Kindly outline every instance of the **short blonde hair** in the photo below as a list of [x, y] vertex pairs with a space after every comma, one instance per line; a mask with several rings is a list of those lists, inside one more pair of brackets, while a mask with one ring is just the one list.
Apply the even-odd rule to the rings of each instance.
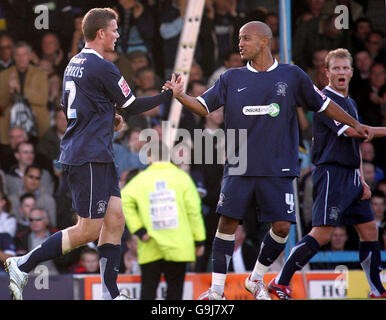
[[109, 8], [94, 8], [87, 12], [82, 21], [82, 30], [84, 37], [86, 41], [93, 41], [95, 38], [98, 30], [107, 28], [111, 20], [118, 20], [118, 15], [113, 9]]
[[330, 63], [330, 62], [332, 58], [345, 58], [349, 59], [350, 63], [350, 66], [352, 66], [353, 60], [351, 53], [346, 49], [342, 48], [340, 48], [333, 50], [328, 52], [328, 53], [325, 59], [325, 66], [328, 71]]

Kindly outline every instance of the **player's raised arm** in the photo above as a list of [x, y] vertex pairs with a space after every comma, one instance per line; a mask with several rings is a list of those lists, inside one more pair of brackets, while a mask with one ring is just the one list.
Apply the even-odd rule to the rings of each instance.
[[[367, 127], [372, 131], [374, 139], [375, 138], [379, 138], [386, 137], [386, 127], [372, 127], [364, 125]], [[345, 132], [347, 136], [355, 138], [363, 138], [352, 128], [348, 128]]]
[[358, 137], [366, 138], [366, 142], [371, 140], [374, 134], [372, 128], [361, 124], [360, 122], [355, 119], [346, 112], [337, 104], [333, 101], [331, 99], [326, 109], [323, 112], [329, 117], [340, 122], [348, 125], [353, 128], [358, 135]]
[[192, 112], [201, 116], [205, 116], [209, 113], [208, 112], [204, 105], [196, 98], [188, 95], [186, 93], [182, 92], [180, 95], [176, 96], [177, 100], [186, 107]]
[[127, 105], [123, 105], [121, 109], [125, 116], [139, 114], [154, 108], [155, 107], [162, 104], [169, 104], [172, 98], [176, 96], [180, 92], [181, 78], [176, 76], [175, 74], [172, 74], [171, 80], [168, 81], [172, 86], [171, 90], [164, 91], [159, 94], [154, 96], [148, 97], [135, 98], [131, 103]]
[[364, 126], [370, 129], [372, 131], [374, 139], [375, 138], [379, 138], [386, 137], [386, 127], [376, 127]]
[[192, 112], [201, 116], [205, 116], [209, 113], [207, 109], [205, 107], [197, 98], [190, 96], [187, 94], [183, 92], [183, 84], [181, 81], [173, 83], [170, 81], [166, 81], [166, 82], [162, 88], [162, 89], [166, 91], [171, 90], [175, 91], [175, 98], [182, 104]]

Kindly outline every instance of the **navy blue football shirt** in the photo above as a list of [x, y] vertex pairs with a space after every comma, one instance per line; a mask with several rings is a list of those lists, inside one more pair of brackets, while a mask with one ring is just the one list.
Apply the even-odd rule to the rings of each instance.
[[[347, 137], [344, 133], [348, 126], [330, 118], [323, 114], [317, 113], [313, 114], [313, 133], [312, 156], [312, 161], [315, 165], [330, 164], [336, 164], [347, 167], [354, 168], [359, 168], [360, 162], [359, 144], [358, 139]], [[347, 96], [346, 97], [334, 90], [329, 85], [321, 91], [329, 97], [354, 118], [358, 120], [357, 106], [354, 100]]]
[[99, 53], [92, 49], [84, 48], [81, 52], [72, 58], [65, 71], [63, 81], [63, 93], [61, 102], [67, 117], [67, 129], [61, 141], [61, 152], [59, 160], [62, 164], [75, 165], [81, 165], [87, 162], [101, 162], [106, 163], [113, 162], [113, 150], [112, 146], [115, 110], [115, 106], [122, 108], [127, 107], [136, 99], [128, 85], [116, 66], [102, 57]]
[[[251, 66], [249, 61], [245, 67], [229, 69], [223, 73], [213, 86], [197, 99], [211, 112], [224, 105], [224, 124], [227, 134], [231, 134], [233, 128], [237, 133], [242, 129], [247, 129], [247, 140], [246, 144], [247, 160], [245, 172], [238, 175], [253, 176], [299, 176], [299, 158], [298, 154], [299, 140], [299, 132], [296, 107], [301, 106], [313, 111], [324, 111], [331, 100], [321, 93], [313, 84], [308, 75], [297, 66], [279, 63], [275, 60], [272, 66], [266, 72], [259, 72]], [[227, 136], [227, 148], [235, 149], [235, 154], [242, 156], [242, 151], [237, 136], [234, 142]], [[227, 158], [224, 175], [228, 174], [229, 168], [238, 166], [229, 163]]]

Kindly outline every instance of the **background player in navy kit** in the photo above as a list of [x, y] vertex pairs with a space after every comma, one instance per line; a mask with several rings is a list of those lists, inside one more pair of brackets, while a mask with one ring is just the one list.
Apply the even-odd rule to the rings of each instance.
[[[371, 192], [363, 177], [360, 152], [357, 138], [361, 138], [356, 131], [346, 125], [333, 120], [322, 114], [317, 113], [313, 114], [313, 135], [312, 160], [316, 167], [313, 173], [314, 202], [312, 218], [313, 227], [309, 234], [296, 244], [278, 276], [272, 280], [268, 287], [271, 292], [281, 299], [290, 299], [289, 283], [294, 273], [299, 270], [316, 254], [320, 247], [327, 244], [330, 240], [334, 227], [346, 224], [353, 224], [360, 238], [359, 249], [360, 262], [366, 274], [370, 287], [370, 297], [386, 297], [386, 293], [379, 275], [381, 264], [380, 245], [378, 241], [378, 231], [370, 205]], [[349, 83], [353, 73], [351, 54], [345, 49], [337, 49], [328, 53], [326, 60], [327, 75], [329, 79], [329, 84], [322, 92], [335, 101], [354, 117], [358, 119], [357, 108], [354, 100], [348, 96]], [[386, 133], [386, 127], [372, 127], [374, 137], [384, 137]]]
[[[254, 270], [245, 283], [246, 289], [252, 293], [256, 299], [270, 299], [263, 281], [263, 275], [284, 249], [291, 224], [295, 222], [294, 203], [293, 178], [299, 175], [298, 158], [298, 146], [299, 142], [296, 106], [304, 106], [314, 111], [322, 111], [327, 115], [354, 128], [362, 136], [372, 135], [362, 125], [314, 87], [308, 76], [297, 66], [278, 63], [272, 56], [269, 48], [273, 33], [266, 24], [256, 21], [245, 24], [239, 31], [239, 46], [241, 57], [247, 63], [246, 67], [230, 69], [223, 73], [212, 88], [196, 99], [183, 93], [176, 95], [177, 99], [191, 111], [203, 116], [225, 105], [225, 129], [247, 129], [248, 137], [246, 142], [247, 152], [247, 166], [244, 172], [231, 172], [234, 168], [227, 162], [224, 171], [224, 176], [217, 211], [221, 216], [213, 245], [213, 267], [211, 288], [198, 299], [222, 300], [229, 260], [232, 255], [235, 241], [235, 232], [248, 207], [257, 203], [260, 209], [260, 221], [271, 222], [271, 228], [264, 238]], [[181, 87], [181, 84], [171, 85], [167, 81], [163, 89]], [[242, 146], [235, 145], [236, 154], [241, 153]]]
[[[64, 73], [62, 104], [68, 120], [67, 128], [61, 143], [61, 153], [59, 161], [64, 164], [64, 170], [72, 193], [73, 205], [79, 216], [78, 223], [74, 226], [56, 233], [45, 242], [25, 256], [7, 259], [6, 264], [10, 277], [10, 289], [14, 299], [22, 299], [22, 291], [28, 279], [28, 272], [41, 262], [68, 252], [99, 237], [98, 248], [102, 281], [103, 299], [126, 299], [119, 292], [116, 282], [120, 263], [120, 244], [125, 221], [122, 210], [120, 194], [118, 185], [119, 179], [114, 163], [112, 146], [113, 130], [119, 130], [123, 121], [122, 116], [115, 114], [115, 105], [129, 115], [143, 112], [163, 103], [170, 103], [173, 91], [164, 92], [156, 96], [136, 99], [126, 82], [114, 65], [103, 58], [104, 53], [114, 50], [114, 46], [119, 35], [117, 31], [117, 15], [113, 10], [96, 8], [89, 11], [83, 19], [82, 28], [86, 43], [85, 48], [71, 60]], [[170, 80], [175, 84], [175, 76]]]

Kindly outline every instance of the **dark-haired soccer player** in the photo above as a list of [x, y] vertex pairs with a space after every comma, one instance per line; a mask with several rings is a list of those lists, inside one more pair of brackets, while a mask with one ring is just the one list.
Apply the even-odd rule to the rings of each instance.
[[[173, 91], [165, 92], [152, 97], [136, 98], [114, 64], [104, 59], [104, 54], [114, 50], [115, 43], [119, 35], [117, 31], [117, 14], [110, 8], [96, 8], [89, 11], [85, 16], [82, 23], [82, 30], [86, 41], [85, 48], [70, 60], [64, 74], [62, 103], [68, 122], [67, 128], [61, 143], [61, 153], [59, 161], [63, 164], [65, 174], [72, 192], [73, 206], [79, 216], [78, 223], [74, 226], [56, 233], [45, 242], [24, 256], [11, 258], [6, 261], [6, 267], [9, 271], [10, 281], [9, 287], [14, 299], [22, 299], [22, 292], [28, 278], [28, 272], [41, 262], [66, 253], [75, 248], [99, 238], [98, 249], [104, 299], [126, 299], [119, 292], [116, 282], [120, 263], [120, 244], [125, 221], [122, 210], [119, 186], [119, 178], [114, 163], [112, 146], [113, 132], [121, 129], [123, 118], [115, 113], [115, 106], [130, 115], [143, 112], [161, 104], [171, 102]], [[175, 76], [170, 80], [175, 84]]]
[[[370, 297], [375, 298], [386, 298], [386, 293], [379, 275], [381, 268], [381, 247], [378, 241], [378, 230], [370, 204], [371, 192], [363, 177], [360, 152], [357, 138], [362, 138], [356, 131], [344, 124], [331, 119], [320, 113], [314, 113], [313, 118], [313, 135], [312, 160], [316, 167], [312, 175], [314, 201], [312, 219], [313, 228], [292, 250], [280, 273], [268, 286], [269, 290], [282, 300], [291, 298], [289, 283], [294, 273], [299, 270], [319, 251], [320, 247], [327, 244], [335, 227], [349, 224], [354, 226], [359, 236], [359, 256], [361, 265], [365, 272], [370, 286]], [[358, 118], [356, 102], [348, 96], [349, 83], [353, 74], [351, 54], [345, 49], [337, 49], [329, 52], [326, 58], [326, 66], [329, 85], [322, 92], [341, 106], [352, 116]], [[374, 137], [386, 137], [386, 127], [372, 127]]]
[[[228, 265], [234, 249], [236, 228], [249, 207], [258, 205], [261, 213], [260, 221], [271, 222], [271, 228], [264, 238], [254, 270], [245, 282], [246, 289], [252, 293], [256, 299], [270, 299], [263, 281], [263, 275], [284, 249], [291, 224], [295, 222], [293, 178], [299, 175], [298, 156], [299, 137], [296, 110], [296, 106], [304, 106], [311, 110], [323, 113], [354, 128], [361, 137], [372, 134], [327, 97], [316, 89], [307, 75], [297, 66], [278, 63], [272, 56], [270, 49], [272, 30], [262, 22], [253, 21], [246, 24], [239, 31], [239, 47], [242, 60], [248, 63], [245, 67], [226, 70], [211, 88], [197, 98], [191, 97], [182, 92], [182, 85], [166, 83], [164, 89], [179, 87], [182, 93], [176, 95], [177, 99], [191, 111], [204, 116], [224, 105], [225, 109], [224, 121], [226, 130], [236, 130], [247, 129], [246, 151], [247, 151], [245, 172], [237, 172], [228, 157], [224, 172], [224, 176], [217, 211], [221, 215], [216, 235], [213, 242], [213, 259], [212, 286], [207, 292], [203, 293], [199, 299], [215, 300], [224, 298], [224, 289]], [[235, 138], [235, 146], [229, 146], [229, 139], [227, 147], [235, 150], [234, 154], [242, 156], [242, 148]]]

